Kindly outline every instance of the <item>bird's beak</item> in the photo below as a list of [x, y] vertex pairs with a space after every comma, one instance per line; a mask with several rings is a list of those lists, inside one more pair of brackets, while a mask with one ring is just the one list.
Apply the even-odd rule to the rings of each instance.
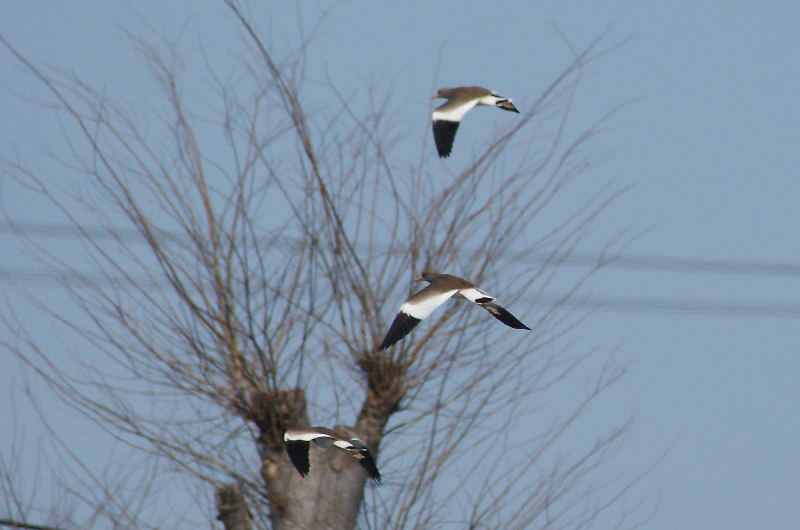
[[414, 280], [417, 281], [423, 281], [423, 278], [421, 274]]
[[439, 93], [438, 92], [432, 96], [431, 99], [435, 99], [439, 97]]

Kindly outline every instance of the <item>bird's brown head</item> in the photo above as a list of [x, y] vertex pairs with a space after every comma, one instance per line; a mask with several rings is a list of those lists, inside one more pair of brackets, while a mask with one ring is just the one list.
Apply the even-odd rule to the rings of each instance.
[[435, 277], [439, 275], [439, 272], [432, 268], [426, 267], [417, 279], [417, 281], [425, 281], [432, 282]]
[[449, 88], [440, 88], [432, 97], [432, 99], [443, 98], [449, 98], [452, 94], [454, 90], [455, 89]]

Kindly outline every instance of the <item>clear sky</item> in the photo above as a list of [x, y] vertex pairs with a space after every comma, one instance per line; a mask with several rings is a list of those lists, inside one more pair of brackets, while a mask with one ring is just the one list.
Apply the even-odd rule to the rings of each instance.
[[[637, 487], [637, 495], [659, 506], [646, 528], [800, 529], [800, 392], [800, 174], [800, 2], [751, 2], [428, 2], [410, 1], [379, 9], [370, 2], [307, 5], [306, 21], [330, 7], [313, 43], [308, 69], [318, 81], [328, 76], [344, 93], [363, 94], [365, 85], [394, 86], [392, 97], [408, 105], [408, 131], [427, 135], [428, 98], [436, 87], [478, 83], [510, 96], [521, 110], [570, 61], [570, 46], [580, 49], [602, 33], [605, 47], [620, 45], [590, 66], [572, 116], [585, 125], [622, 103], [627, 103], [608, 121], [597, 144], [603, 147], [595, 178], [635, 185], [602, 217], [593, 248], [600, 249], [611, 233], [642, 233], [624, 252], [632, 256], [662, 257], [640, 268], [609, 267], [595, 278], [590, 287], [597, 302], [607, 302], [576, 333], [577, 343], [602, 348], [627, 367], [627, 374], [610, 395], [591, 412], [595, 426], [612, 425], [623, 413], [635, 415], [635, 424], [619, 461], [628, 469], [644, 469], [669, 448], [664, 458]], [[3, 8], [0, 33], [36, 64], [72, 72], [88, 84], [138, 105], [154, 95], [123, 29], [147, 36], [149, 29], [175, 37], [192, 60], [205, 53], [214, 63], [239, 44], [226, 10], [215, 2], [47, 2], [34, 0]], [[63, 146], [55, 121], [34, 102], [42, 92], [5, 49], [0, 52], [0, 156], [37, 157], [48, 145]], [[265, 2], [252, 12], [271, 30], [277, 47], [292, 41], [298, 27], [296, 13], [283, 2]], [[461, 128], [449, 166], [461, 167], [485, 130], [502, 127], [500, 114], [484, 110], [469, 115], [475, 126]], [[16, 201], [18, 189], [6, 180], [0, 182], [3, 204], [18, 221], [48, 222], [50, 213], [34, 203]], [[35, 268], [7, 233], [0, 233], [1, 272]], [[703, 271], [703, 261], [743, 265], [744, 272]], [[26, 285], [24, 276], [0, 275], [8, 299], [14, 304], [12, 284]], [[747, 265], [753, 262], [796, 265], [787, 271]], [[15, 362], [0, 381], [20, 385]], [[10, 438], [0, 437], [0, 451], [8, 451]], [[25, 315], [28, 324], [38, 324], [36, 312]]]

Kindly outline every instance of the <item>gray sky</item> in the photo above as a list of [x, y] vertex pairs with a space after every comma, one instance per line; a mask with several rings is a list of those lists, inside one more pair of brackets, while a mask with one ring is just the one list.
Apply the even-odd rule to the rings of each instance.
[[[633, 412], [635, 426], [618, 461], [624, 470], [644, 469], [671, 446], [663, 461], [637, 486], [637, 495], [659, 506], [647, 528], [800, 528], [797, 494], [800, 490], [800, 399], [796, 386], [800, 376], [800, 234], [798, 218], [800, 203], [800, 5], [796, 2], [673, 2], [660, 4], [645, 2], [456, 2], [409, 2], [375, 10], [370, 2], [344, 2], [331, 8], [312, 45], [308, 70], [313, 81], [329, 77], [344, 93], [363, 94], [365, 84], [395, 85], [392, 97], [408, 106], [409, 156], [417, 157], [421, 139], [427, 141], [428, 156], [434, 156], [427, 121], [431, 95], [436, 87], [478, 83], [510, 96], [521, 110], [570, 61], [570, 45], [579, 50], [605, 32], [601, 47], [622, 44], [589, 67], [572, 116], [584, 126], [620, 104], [625, 104], [607, 123], [597, 144], [604, 149], [592, 174], [600, 181], [635, 185], [602, 216], [592, 247], [599, 250], [610, 235], [640, 233], [625, 254], [665, 258], [620, 264], [600, 273], [589, 286], [598, 302], [607, 301], [576, 333], [577, 344], [600, 346], [627, 368], [627, 375], [592, 412], [594, 425], [608, 425]], [[3, 10], [0, 33], [35, 63], [72, 72], [87, 83], [138, 106], [154, 95], [123, 29], [148, 36], [145, 26], [178, 39], [192, 69], [204, 53], [214, 63], [238, 45], [225, 9], [212, 2], [29, 2]], [[35, 101], [43, 93], [5, 50], [0, 53], [0, 156], [37, 157], [48, 146], [64, 146], [55, 122]], [[459, 131], [453, 156], [441, 165], [444, 179], [470, 161], [471, 147], [480, 146], [486, 132], [507, 126], [506, 114], [483, 109], [472, 112]], [[298, 27], [296, 14], [277, 1], [252, 10], [280, 48], [293, 41]], [[15, 185], [0, 180], [3, 203], [18, 221], [46, 224], [52, 217], [36, 201], [19, 203]], [[0, 232], [4, 272], [32, 269], [30, 259], [15, 254], [13, 238]], [[6, 274], [0, 282], [37, 287], [35, 279]], [[757, 266], [752, 263], [795, 264], [788, 270]], [[24, 319], [37, 326], [40, 317], [32, 310]], [[0, 438], [0, 452], [12, 442], [6, 435]], [[0, 382], [14, 379], [16, 364]], [[724, 263], [709, 273], [706, 262]], [[320, 10], [308, 8], [308, 21]]]

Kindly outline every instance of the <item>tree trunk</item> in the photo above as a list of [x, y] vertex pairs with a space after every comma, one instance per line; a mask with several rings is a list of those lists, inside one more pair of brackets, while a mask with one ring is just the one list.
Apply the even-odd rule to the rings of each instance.
[[218, 512], [217, 519], [222, 522], [226, 530], [251, 530], [252, 527], [250, 515], [239, 485], [235, 483], [217, 487], [215, 493]]
[[[305, 530], [311, 528], [345, 530], [354, 528], [363, 496], [364, 487], [368, 477], [366, 472], [356, 459], [337, 449], [321, 450], [312, 443], [309, 450], [310, 472], [303, 478], [294, 467], [284, 449], [282, 436], [287, 428], [309, 426], [305, 405], [304, 391], [297, 389], [262, 395], [252, 404], [251, 413], [261, 432], [259, 443], [262, 457], [261, 474], [267, 487], [270, 519], [274, 530]], [[360, 437], [369, 447], [373, 455], [377, 460], [377, 447], [386, 421], [394, 408], [389, 406], [377, 407], [373, 405], [366, 407], [371, 411], [369, 423], [360, 418], [358, 429], [338, 426], [333, 427], [344, 432], [358, 432]], [[375, 394], [369, 391], [364, 405], [375, 402]]]
[[323, 451], [311, 444], [309, 458], [311, 471], [303, 478], [289, 460], [285, 452], [272, 452], [263, 460], [262, 473], [268, 486], [270, 507], [270, 517], [274, 530], [303, 530], [314, 528], [344, 530], [354, 528], [367, 476], [362, 466], [353, 458], [341, 451], [334, 449]]

